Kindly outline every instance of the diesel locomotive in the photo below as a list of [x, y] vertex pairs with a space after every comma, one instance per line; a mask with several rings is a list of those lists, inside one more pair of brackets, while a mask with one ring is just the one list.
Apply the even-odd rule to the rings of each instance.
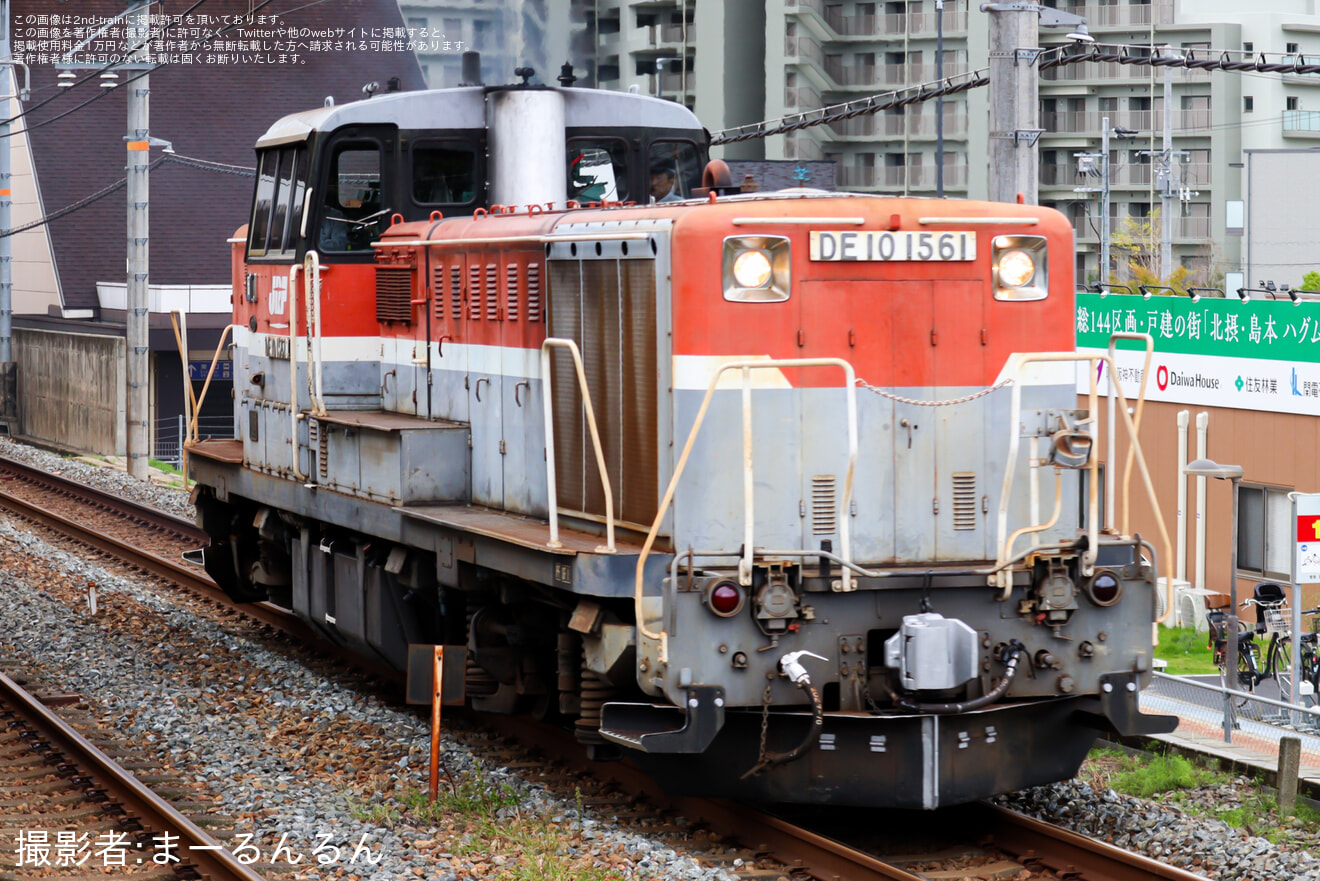
[[1104, 366], [1074, 355], [1073, 232], [1065, 216], [1042, 206], [789, 190], [743, 193], [708, 155], [709, 136], [685, 107], [646, 96], [572, 87], [521, 84], [393, 94], [294, 114], [276, 122], [256, 145], [259, 168], [250, 220], [232, 239], [235, 439], [192, 443], [188, 460], [209, 574], [236, 599], [284, 605], [337, 644], [403, 669], [410, 645], [447, 645], [464, 664], [463, 699], [477, 709], [560, 718], [598, 760], [630, 757], [676, 791], [768, 801], [934, 808], [1072, 776], [1099, 730], [1168, 731], [1172, 720], [1140, 714], [1136, 697], [1151, 675], [1156, 551], [1107, 524], [1094, 383], [1088, 409], [1078, 409], [1077, 379]]

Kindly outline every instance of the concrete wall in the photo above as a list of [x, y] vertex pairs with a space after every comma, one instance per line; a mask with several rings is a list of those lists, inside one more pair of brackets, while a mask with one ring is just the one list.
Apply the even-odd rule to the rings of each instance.
[[100, 455], [123, 455], [125, 451], [124, 422], [125, 388], [125, 341], [121, 338], [15, 328], [14, 339], [15, 358], [18, 367], [19, 435], [61, 448]]

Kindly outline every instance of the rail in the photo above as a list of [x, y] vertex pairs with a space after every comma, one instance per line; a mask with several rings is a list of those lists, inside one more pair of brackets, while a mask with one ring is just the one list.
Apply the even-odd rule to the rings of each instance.
[[106, 786], [107, 794], [151, 828], [178, 833], [188, 853], [187, 861], [204, 877], [237, 881], [262, 881], [262, 879], [202, 829], [123, 769], [93, 744], [5, 675], [0, 672], [0, 698], [67, 759], [72, 766]]
[[557, 489], [553, 427], [553, 404], [550, 350], [555, 347], [567, 348], [572, 356], [576, 375], [584, 403], [584, 408], [602, 485], [606, 505], [605, 517], [608, 543], [595, 549], [597, 553], [616, 553], [613, 496], [589, 390], [579, 349], [571, 339], [549, 337], [543, 342], [541, 348], [541, 363], [550, 532], [549, 547], [556, 548], [563, 546], [559, 539]]
[[[644, 611], [644, 568], [704, 420], [715, 391], [726, 371], [738, 370], [742, 372], [741, 395], [742, 400], [744, 501], [744, 544], [738, 567], [740, 584], [750, 586], [754, 553], [754, 468], [751, 402], [751, 370], [811, 367], [839, 367], [845, 373], [848, 432], [848, 463], [839, 510], [841, 581], [839, 589], [845, 591], [854, 590], [848, 520], [858, 452], [856, 381], [854, 369], [848, 361], [838, 358], [808, 358], [803, 359], [775, 359], [729, 362], [718, 367], [711, 379], [685, 444], [636, 563], [634, 594], [634, 612], [640, 635], [660, 643], [659, 659], [663, 664], [668, 662], [667, 631], [654, 632], [647, 627]], [[662, 604], [660, 619], [663, 627], [665, 612]]]
[[[1083, 362], [1088, 364], [1089, 388], [1089, 413], [1096, 413], [1098, 408], [1098, 381], [1097, 366], [1102, 363], [1108, 365], [1111, 377], [1116, 377], [1112, 355], [1056, 352], [1019, 354], [1014, 356], [1010, 419], [1010, 444], [999, 505], [997, 524], [997, 559], [992, 583], [1001, 590], [1000, 599], [1006, 601], [1011, 594], [1013, 581], [1008, 562], [1013, 559], [1012, 544], [1023, 532], [1020, 528], [1008, 537], [1008, 510], [1015, 476], [1021, 432], [1021, 401], [1022, 379], [1026, 366], [1033, 363]], [[1131, 453], [1138, 464], [1162, 541], [1168, 583], [1172, 583], [1172, 555], [1171, 544], [1140, 443], [1136, 427], [1120, 383], [1113, 382], [1111, 386], [1111, 401], [1115, 395], [1122, 408], [1122, 415], [1131, 445]], [[1088, 546], [1082, 557], [1081, 576], [1091, 576], [1098, 549], [1099, 519], [1099, 504], [1098, 459], [1093, 450], [1087, 468], [1090, 473], [1088, 484]], [[1144, 383], [1140, 394], [1144, 400]]]

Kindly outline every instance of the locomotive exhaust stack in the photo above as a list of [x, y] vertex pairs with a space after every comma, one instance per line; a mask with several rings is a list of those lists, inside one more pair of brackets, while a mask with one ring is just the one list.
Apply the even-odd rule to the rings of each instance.
[[[628, 756], [677, 792], [762, 800], [932, 809], [1072, 776], [1102, 726], [1150, 734], [1171, 722], [1139, 713], [1136, 694], [1149, 678], [1155, 551], [1139, 537], [1101, 528], [1097, 372], [1107, 357], [1074, 354], [1073, 229], [1049, 207], [805, 192], [731, 194], [710, 170], [714, 198], [700, 199], [709, 137], [685, 107], [645, 96], [532, 84], [483, 86], [476, 56], [465, 56], [462, 89], [376, 94], [371, 100], [299, 112], [275, 122], [257, 144], [259, 169], [249, 221], [233, 241], [234, 334], [236, 440], [198, 442], [188, 456], [211, 576], [241, 601], [278, 600], [343, 648], [403, 669], [411, 646], [463, 647], [465, 698], [480, 711], [560, 713], [593, 758]], [[1129, 446], [1141, 463], [1136, 429], [1122, 403]]]

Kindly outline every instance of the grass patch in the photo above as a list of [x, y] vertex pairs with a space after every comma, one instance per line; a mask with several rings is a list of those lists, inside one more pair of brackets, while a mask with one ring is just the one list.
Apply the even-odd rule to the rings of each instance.
[[181, 474], [180, 470], [172, 464], [159, 460], [153, 458], [149, 458], [149, 465], [168, 474]]
[[[1191, 815], [1220, 820], [1251, 835], [1263, 837], [1275, 844], [1308, 846], [1320, 828], [1320, 813], [1304, 800], [1300, 800], [1291, 814], [1280, 812], [1274, 792], [1266, 788], [1261, 778], [1251, 780], [1225, 773], [1199, 761], [1175, 755], [1155, 755], [1109, 747], [1091, 750], [1078, 778], [1096, 788], [1110, 788], [1120, 793], [1175, 805]], [[1214, 798], [1207, 798], [1207, 792], [1192, 792], [1203, 788], [1209, 789]]]
[[1192, 628], [1172, 628], [1159, 625], [1159, 643], [1155, 651], [1156, 656], [1169, 663], [1165, 672], [1172, 675], [1185, 675], [1214, 674], [1218, 672], [1213, 662], [1213, 657], [1208, 645], [1209, 641], [1207, 633], [1197, 632]]

